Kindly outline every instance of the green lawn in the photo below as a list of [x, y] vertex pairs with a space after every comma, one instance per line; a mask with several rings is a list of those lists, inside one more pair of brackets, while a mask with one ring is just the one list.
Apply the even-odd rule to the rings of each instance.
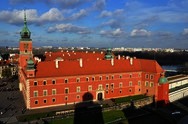
[[123, 112], [120, 110], [111, 110], [113, 111], [103, 112], [103, 117], [104, 123], [108, 123], [119, 119], [122, 118], [120, 119], [122, 120], [117, 122], [121, 122], [125, 124], [129, 124], [128, 123], [125, 117]]
[[28, 115], [22, 115], [17, 117], [18, 121], [23, 122], [35, 120], [41, 118], [43, 118], [49, 116], [54, 116], [55, 114], [55, 112], [51, 112], [47, 113], [40, 113]]
[[[128, 123], [125, 117], [123, 112], [120, 110], [113, 110], [111, 111], [104, 112], [102, 113], [103, 117], [104, 123], [108, 123], [110, 124], [110, 122], [114, 124], [122, 122], [120, 123], [124, 124], [128, 124]], [[61, 119], [54, 120], [49, 123], [50, 124], [73, 124], [74, 122], [74, 118], [72, 115], [72, 117]], [[121, 117], [121, 121], [120, 119]], [[89, 121], [88, 122], [89, 124]]]

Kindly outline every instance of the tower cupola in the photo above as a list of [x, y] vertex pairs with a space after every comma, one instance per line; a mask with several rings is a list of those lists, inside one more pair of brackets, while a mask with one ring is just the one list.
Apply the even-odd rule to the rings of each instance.
[[115, 58], [114, 57], [111, 49], [109, 49], [111, 48], [107, 49], [107, 53], [105, 55], [105, 59], [108, 60]]
[[34, 63], [32, 59], [30, 58], [27, 62], [27, 70], [33, 70], [34, 68]]
[[24, 10], [24, 27], [23, 27], [21, 32], [20, 33], [21, 39], [24, 40], [30, 40], [31, 33], [27, 26], [26, 14]]

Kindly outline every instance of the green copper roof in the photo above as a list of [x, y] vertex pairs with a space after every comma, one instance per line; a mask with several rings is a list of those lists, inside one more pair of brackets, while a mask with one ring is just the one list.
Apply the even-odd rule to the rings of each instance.
[[112, 51], [109, 47], [107, 50], [107, 53], [105, 55], [105, 59], [109, 60], [110, 59], [114, 58], [113, 53], [112, 55]]
[[167, 78], [165, 77], [160, 77], [159, 82], [160, 84], [164, 84], [168, 82]]
[[27, 40], [25, 41], [30, 40], [31, 33], [27, 26], [26, 14], [24, 10], [24, 28], [23, 26], [21, 33], [20, 31], [21, 39], [22, 40]]
[[32, 59], [30, 58], [27, 62], [27, 69], [30, 70], [34, 69], [34, 63]]

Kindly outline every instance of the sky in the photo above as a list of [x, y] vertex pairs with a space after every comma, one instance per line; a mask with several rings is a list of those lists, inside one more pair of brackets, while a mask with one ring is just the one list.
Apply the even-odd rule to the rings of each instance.
[[79, 47], [116, 47], [161, 48], [177, 48], [188, 49], [188, 0], [0, 0], [0, 46], [10, 46], [17, 47], [19, 46], [20, 32], [23, 26], [24, 14], [24, 9], [26, 13], [28, 27], [32, 34], [31, 35], [34, 47], [43, 46]]

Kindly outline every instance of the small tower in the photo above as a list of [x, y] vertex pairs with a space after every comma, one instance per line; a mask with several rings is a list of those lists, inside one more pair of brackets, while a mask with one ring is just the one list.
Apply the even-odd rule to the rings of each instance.
[[27, 26], [26, 13], [24, 10], [24, 25], [21, 32], [20, 33], [21, 39], [20, 37], [19, 49], [20, 53], [19, 60], [19, 66], [22, 68], [26, 67], [27, 61], [29, 58], [33, 56], [32, 53], [32, 40], [30, 39], [31, 33]]
[[35, 66], [33, 61], [31, 57], [27, 62], [26, 73], [28, 78], [29, 77], [35, 77]]
[[114, 58], [113, 54], [111, 49], [109, 49], [111, 48], [107, 49], [107, 53], [105, 54], [105, 58], [106, 60], [110, 60]]
[[163, 74], [162, 72], [158, 82], [158, 92], [157, 99], [157, 103], [161, 105], [164, 105], [169, 103], [169, 84], [167, 78], [165, 76], [164, 71]]

